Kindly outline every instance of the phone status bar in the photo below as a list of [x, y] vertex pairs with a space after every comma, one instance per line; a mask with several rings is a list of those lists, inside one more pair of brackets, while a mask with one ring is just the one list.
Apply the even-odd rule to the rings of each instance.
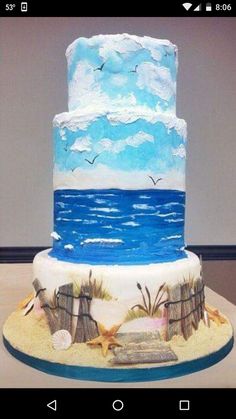
[[0, 17], [22, 16], [43, 17], [43, 16], [68, 17], [78, 16], [79, 17], [124, 17], [156, 17], [160, 16], [167, 17], [172, 17], [219, 16], [235, 16], [235, 8], [233, 3], [227, 2], [190, 2], [178, 1], [176, 3], [163, 2], [159, 2], [155, 5], [149, 6], [144, 9], [141, 2], [132, 6], [132, 3], [129, 3], [129, 10], [126, 3], [122, 9], [123, 2], [119, 2], [119, 8], [116, 9], [110, 4], [93, 3], [92, 11], [86, 3], [76, 2], [73, 0], [68, 0], [65, 2], [58, 2], [56, 6], [43, 1], [37, 2], [30, 0], [28, 1], [0, 1]]

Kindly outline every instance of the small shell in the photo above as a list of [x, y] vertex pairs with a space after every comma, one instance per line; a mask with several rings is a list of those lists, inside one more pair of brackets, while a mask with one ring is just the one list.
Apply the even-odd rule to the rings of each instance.
[[64, 350], [68, 349], [71, 345], [72, 343], [72, 339], [71, 334], [66, 330], [62, 329], [57, 331], [52, 335], [52, 339], [53, 347], [55, 350]]

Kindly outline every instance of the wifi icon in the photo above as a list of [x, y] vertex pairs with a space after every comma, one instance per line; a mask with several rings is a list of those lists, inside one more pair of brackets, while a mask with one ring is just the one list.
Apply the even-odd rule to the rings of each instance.
[[191, 3], [185, 2], [187, 3], [183, 3], [182, 5], [187, 11], [191, 8], [192, 4], [193, 3]]

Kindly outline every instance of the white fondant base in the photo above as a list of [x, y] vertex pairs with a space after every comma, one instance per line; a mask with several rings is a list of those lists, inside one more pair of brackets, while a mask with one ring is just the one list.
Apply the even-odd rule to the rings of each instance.
[[151, 294], [155, 294], [160, 286], [164, 283], [170, 286], [187, 280], [199, 278], [200, 272], [200, 260], [196, 255], [190, 252], [186, 252], [187, 258], [172, 262], [143, 265], [132, 265], [128, 266], [122, 265], [98, 265], [80, 264], [62, 261], [48, 255], [50, 250], [40, 252], [36, 255], [33, 263], [34, 280], [36, 277], [49, 292], [62, 285], [73, 282], [81, 283], [89, 279], [89, 271], [92, 270], [92, 278], [96, 278], [97, 282], [102, 281], [104, 287], [114, 299], [125, 301], [140, 301], [140, 292], [137, 287], [137, 281], [143, 287], [147, 286]]

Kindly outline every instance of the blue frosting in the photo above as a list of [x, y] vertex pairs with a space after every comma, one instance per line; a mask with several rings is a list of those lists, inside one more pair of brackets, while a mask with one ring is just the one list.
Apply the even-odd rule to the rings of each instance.
[[73, 110], [79, 106], [84, 106], [91, 92], [99, 97], [99, 89], [102, 93], [103, 97], [107, 96], [110, 101], [116, 101], [121, 97], [124, 99], [130, 97], [135, 98], [136, 105], [144, 105], [155, 110], [157, 106], [166, 111], [168, 108], [175, 109], [176, 84], [177, 62], [177, 47], [168, 41], [158, 40], [147, 37], [138, 37], [126, 34], [122, 35], [101, 35], [90, 38], [80, 38], [67, 48], [68, 68], [69, 102], [69, 110]]
[[99, 35], [89, 39], [80, 38], [67, 48], [69, 92], [69, 112], [57, 115], [54, 120], [54, 243], [51, 255], [61, 259], [80, 263], [103, 264], [140, 264], [171, 261], [186, 257], [184, 250], [185, 165], [186, 122], [175, 117], [175, 87], [177, 64], [177, 47], [168, 41], [163, 41], [145, 37], [125, 35]]

